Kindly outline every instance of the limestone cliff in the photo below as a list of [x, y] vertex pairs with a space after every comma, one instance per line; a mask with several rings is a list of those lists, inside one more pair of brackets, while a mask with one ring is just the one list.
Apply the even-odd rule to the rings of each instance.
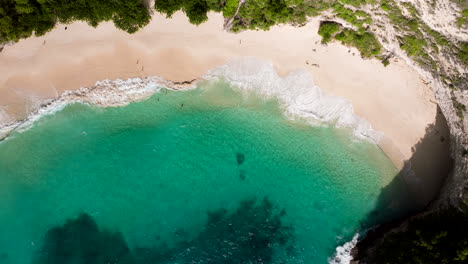
[[[467, 110], [468, 102], [468, 80], [466, 54], [466, 47], [468, 39], [468, 27], [465, 21], [460, 24], [462, 8], [466, 10], [467, 2], [461, 5], [448, 0], [427, 1], [423, 0], [412, 0], [408, 1], [393, 1], [393, 7], [397, 6], [401, 10], [404, 17], [411, 21], [418, 21], [418, 27], [424, 29], [419, 31], [421, 38], [434, 46], [424, 50], [428, 55], [420, 56], [410, 56], [408, 50], [404, 50], [402, 39], [411, 34], [395, 24], [398, 14], [394, 14], [393, 20], [380, 9], [375, 9], [370, 6], [366, 7], [367, 12], [371, 13], [375, 23], [370, 26], [390, 57], [395, 57], [403, 60], [423, 76], [424, 81], [429, 84], [447, 121], [451, 136], [451, 154], [454, 161], [453, 170], [447, 177], [438, 197], [422, 212], [408, 218], [382, 225], [373, 230], [353, 249], [354, 263], [375, 263], [375, 256], [384, 241], [392, 241], [387, 237], [403, 237], [407, 240], [413, 223], [426, 221], [430, 223], [434, 217], [449, 211], [466, 212], [468, 207], [468, 114]], [[437, 38], [443, 38], [451, 42], [449, 46], [443, 46], [447, 42], [434, 40]]]
[[[448, 176], [437, 200], [432, 203], [432, 209], [449, 206], [461, 207], [463, 203], [468, 203], [468, 106], [468, 26], [466, 18], [463, 14], [467, 11], [467, 4], [462, 1], [459, 3], [454, 0], [407, 0], [403, 1], [389, 0], [376, 1], [363, 4], [356, 4], [352, 1], [341, 1], [341, 6], [333, 8], [322, 13], [322, 20], [336, 22], [342, 27], [360, 32], [365, 31], [373, 34], [382, 46], [382, 51], [374, 57], [381, 58], [384, 63], [389, 63], [393, 60], [403, 60], [417, 71], [422, 77], [422, 81], [431, 87], [450, 128], [451, 140], [451, 154], [454, 161], [454, 169]], [[363, 14], [371, 15], [368, 19], [362, 19]], [[358, 23], [351, 15], [356, 15]], [[337, 36], [337, 40], [346, 43]]]

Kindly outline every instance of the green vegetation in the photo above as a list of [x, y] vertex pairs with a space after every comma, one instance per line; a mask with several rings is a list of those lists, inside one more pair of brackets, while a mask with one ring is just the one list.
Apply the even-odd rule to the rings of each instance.
[[461, 14], [457, 19], [457, 26], [460, 28], [467, 25], [468, 23], [468, 9], [464, 9]]
[[468, 42], [464, 42], [460, 44], [460, 48], [456, 51], [458, 52], [458, 56], [463, 63], [464, 65], [468, 65]]
[[337, 17], [341, 18], [351, 24], [357, 27], [359, 31], [365, 31], [364, 26], [365, 24], [370, 25], [372, 22], [370, 15], [365, 12], [361, 10], [358, 10], [354, 11], [345, 7], [341, 4], [339, 3], [335, 3], [332, 7], [333, 9], [336, 13]]
[[[333, 10], [336, 14], [336, 16], [344, 20], [357, 28], [357, 31], [352, 29], [342, 29], [339, 24], [332, 22], [321, 22], [318, 33], [323, 37], [322, 43], [328, 43], [331, 39], [335, 39], [346, 45], [356, 47], [364, 58], [369, 58], [378, 56], [382, 50], [382, 46], [373, 33], [369, 32], [367, 28], [372, 22], [370, 15], [361, 10], [353, 10], [345, 7], [342, 3], [337, 2], [332, 5]], [[353, 1], [352, 4], [358, 6], [366, 1]], [[351, 1], [347, 3], [351, 5]], [[390, 61], [386, 60], [386, 64]]]
[[[76, 1], [58, 0], [4, 0], [0, 9], [0, 42], [14, 41], [31, 36], [32, 34], [41, 35], [52, 29], [57, 22], [64, 23], [70, 23], [77, 20], [84, 21], [94, 27], [104, 21], [113, 21], [116, 27], [132, 34], [147, 24], [151, 18], [147, 9], [140, 0], [80, 0]], [[239, 10], [238, 14], [234, 19], [231, 30], [236, 32], [247, 29], [260, 30], [267, 30], [272, 26], [279, 23], [290, 23], [296, 25], [304, 24], [308, 17], [317, 15], [322, 11], [330, 8], [332, 4], [337, 15], [358, 28], [358, 33], [343, 32], [342, 37], [342, 42], [356, 46], [359, 50], [364, 51], [366, 42], [372, 41], [371, 54], [375, 54], [375, 49], [381, 45], [374, 45], [375, 37], [371, 37], [365, 26], [372, 23], [370, 15], [360, 10], [353, 11], [333, 0], [326, 1], [296, 0], [246, 0]], [[238, 0], [157, 0], [155, 10], [170, 17], [178, 10], [182, 10], [193, 24], [199, 25], [207, 20], [209, 11], [222, 12], [225, 17], [232, 17], [236, 12], [238, 5]], [[343, 2], [350, 5], [359, 6], [367, 1], [363, 0], [348, 0]], [[331, 38], [331, 34], [323, 41], [328, 42]], [[366, 52], [363, 56], [368, 58], [370, 53]]]
[[408, 36], [404, 36], [401, 40], [402, 44], [400, 45], [401, 49], [406, 51], [406, 53], [410, 56], [419, 56], [424, 54], [424, 48], [426, 44], [424, 40], [411, 35], [406, 35]]
[[423, 263], [427, 264], [434, 263], [440, 264], [449, 263], [468, 263], [468, 214], [460, 212], [455, 209], [448, 209], [443, 211], [429, 214], [423, 217], [411, 220], [406, 231], [389, 234], [377, 249], [376, 263], [388, 264], [399, 263]]
[[402, 7], [406, 9], [411, 16], [407, 16], [403, 15], [402, 9], [394, 2], [387, 0], [381, 2], [381, 8], [386, 11], [389, 19], [400, 33], [401, 31], [401, 37], [399, 37], [400, 44], [400, 48], [406, 52], [410, 57], [422, 67], [431, 70], [438, 70], [435, 62], [428, 54], [435, 53], [439, 53], [439, 46], [445, 39], [437, 32], [432, 30], [419, 20], [419, 11], [409, 2], [401, 3]]
[[[421, 20], [419, 12], [412, 3], [393, 0], [247, 0], [240, 6], [238, 14], [233, 18], [239, 4], [239, 0], [156, 0], [155, 10], [170, 17], [179, 10], [183, 11], [194, 25], [199, 25], [208, 19], [207, 13], [211, 11], [220, 12], [227, 18], [233, 17], [230, 30], [236, 32], [248, 29], [255, 30], [267, 30], [273, 25], [287, 23], [300, 26], [306, 23], [308, 17], [316, 16], [326, 9], [350, 24], [351, 28], [334, 23], [322, 23], [318, 32], [323, 38], [321, 43], [327, 43], [335, 39], [346, 45], [356, 47], [364, 58], [376, 57], [388, 66], [389, 58], [383, 57], [381, 44], [372, 31], [376, 27], [382, 27], [378, 22], [375, 26], [370, 14], [360, 9], [364, 5], [372, 5], [374, 12], [387, 16], [397, 31], [401, 49], [422, 67], [435, 73], [439, 76], [446, 76], [452, 83], [457, 76], [437, 63], [440, 54], [452, 61], [454, 60], [468, 66], [468, 52], [466, 42], [451, 41], [440, 33], [430, 28]], [[14, 41], [31, 36], [32, 34], [41, 35], [52, 29], [56, 23], [70, 23], [77, 20], [84, 21], [95, 27], [103, 21], [113, 21], [117, 28], [132, 33], [145, 26], [151, 19], [149, 12], [143, 4], [143, 0], [78, 0], [74, 1], [62, 0], [1, 0], [0, 13], [0, 42]], [[458, 20], [459, 25], [467, 24], [468, 16], [468, 4], [463, 0], [452, 0], [462, 10]], [[376, 11], [380, 7], [382, 12]]]
[[382, 63], [385, 67], [389, 65], [390, 63], [389, 59], [388, 58], [384, 58], [383, 60], [382, 58]]
[[335, 34], [336, 33], [339, 31], [340, 31], [340, 24], [334, 22], [328, 21], [323, 21], [325, 22], [321, 22], [320, 25], [318, 32], [319, 35], [322, 36], [322, 43], [326, 44], [327, 43], [328, 43]]
[[[319, 11], [328, 8], [328, 4], [321, 1], [299, 0], [246, 0], [240, 9], [238, 15], [233, 22], [231, 30], [237, 32], [245, 29], [262, 30], [267, 30], [272, 26], [279, 23], [285, 23], [302, 24], [306, 22], [306, 17], [317, 15]], [[156, 10], [170, 17], [175, 12], [182, 9], [187, 15], [191, 23], [195, 24], [199, 24], [207, 20], [207, 12], [211, 11], [222, 12], [224, 17], [232, 17], [237, 9], [238, 5], [238, 0], [158, 0], [156, 3]]]
[[388, 16], [391, 21], [398, 29], [406, 31], [413, 31], [417, 30], [418, 24], [413, 18], [409, 18], [403, 15], [402, 10], [395, 4], [387, 0], [383, 0], [381, 4], [381, 8], [385, 11], [387, 12]]
[[234, 12], [236, 7], [237, 9], [237, 4], [230, 0], [229, 1], [223, 0], [158, 0], [156, 2], [155, 9], [159, 12], [167, 15], [167, 17], [171, 17], [176, 11], [183, 10], [189, 19], [190, 23], [198, 25], [204, 22], [208, 19], [207, 13], [210, 11], [221, 12], [225, 6], [227, 8], [226, 12], [231, 12], [232, 7], [235, 3]]
[[258, 0], [251, 0], [244, 3], [239, 12], [239, 18], [234, 22], [233, 29], [235, 32], [245, 28], [252, 29], [259, 29], [268, 30], [272, 26], [278, 23], [282, 23], [291, 22], [295, 20], [301, 23], [305, 22], [305, 15], [295, 18], [294, 13], [294, 9], [289, 7], [285, 0], [270, 1]]
[[3, 0], [0, 9], [0, 39], [2, 42], [7, 41], [16, 41], [21, 38], [25, 38], [30, 36], [34, 33], [37, 35], [43, 35], [54, 27], [57, 22], [64, 23], [69, 23], [75, 20], [82, 20], [95, 28], [100, 22], [107, 21], [113, 21], [116, 27], [131, 33], [136, 31], [146, 25], [150, 19], [149, 13], [140, 0], [96, 0], [78, 1], [56, 0]]
[[344, 44], [356, 47], [360, 52], [362, 57], [367, 58], [373, 57], [379, 55], [382, 49], [381, 45], [374, 35], [368, 32], [361, 33], [348, 29], [346, 29], [341, 32], [335, 36], [336, 40], [340, 41]]
[[234, 16], [235, 13], [237, 9], [239, 2], [238, 0], [227, 0], [227, 1], [224, 7], [223, 8], [223, 16], [226, 17], [230, 17]]
[[[380, 53], [382, 51], [382, 47], [380, 43], [372, 33], [366, 32], [355, 31], [351, 29], [342, 29], [340, 24], [334, 22], [326, 21], [321, 23], [319, 29], [318, 34], [323, 37], [322, 39], [322, 43], [328, 43], [331, 39], [335, 39], [348, 46], [352, 46], [357, 48], [361, 54], [362, 57], [365, 58], [377, 57]], [[383, 61], [384, 65], [389, 63], [388, 59]]]
[[457, 19], [456, 23], [459, 28], [468, 27], [468, 1], [464, 0], [451, 0], [452, 2], [456, 4], [461, 11]]
[[458, 101], [457, 100], [455, 96], [452, 96], [452, 101], [454, 105], [457, 116], [462, 120], [464, 120], [464, 113], [466, 110], [466, 106]]
[[348, 5], [354, 6], [356, 7], [360, 7], [361, 5], [368, 4], [375, 4], [376, 0], [341, 0], [341, 3]]
[[[401, 2], [401, 7], [407, 10], [410, 16], [404, 16], [402, 10], [393, 0], [383, 0], [380, 5], [382, 10], [386, 11], [390, 20], [401, 34], [400, 41], [400, 46], [415, 62], [419, 63], [422, 67], [436, 72], [440, 71], [439, 67], [433, 58], [429, 54], [438, 54], [442, 53], [460, 61], [463, 65], [468, 65], [468, 62], [464, 43], [457, 43], [450, 41], [443, 35], [427, 26], [420, 18], [419, 11], [409, 2]], [[466, 13], [468, 17], [468, 10]], [[445, 73], [438, 73], [441, 75]]]
[[231, 30], [235, 32], [245, 29], [251, 29], [255, 30], [259, 29], [263, 30], [267, 30], [272, 26], [276, 24], [286, 23], [290, 23], [294, 25], [301, 25], [305, 23], [308, 17], [316, 16], [320, 14], [320, 12], [329, 8], [331, 1], [299, 0], [247, 0], [240, 9], [239, 13], [234, 22]]

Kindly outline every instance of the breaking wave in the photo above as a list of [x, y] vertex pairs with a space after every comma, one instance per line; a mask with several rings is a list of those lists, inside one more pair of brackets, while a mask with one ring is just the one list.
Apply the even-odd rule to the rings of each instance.
[[337, 247], [335, 253], [334, 257], [329, 259], [329, 264], [349, 264], [353, 259], [351, 252], [351, 251], [356, 245], [358, 241], [359, 235], [357, 232], [352, 239], [351, 241], [347, 242], [343, 245]]
[[345, 127], [352, 128], [356, 137], [368, 139], [376, 143], [382, 138], [383, 134], [372, 129], [370, 123], [364, 119], [354, 114], [353, 108], [351, 102], [342, 97], [334, 96], [328, 94], [324, 91], [314, 84], [311, 74], [305, 70], [298, 70], [290, 73], [284, 77], [279, 76], [272, 63], [260, 60], [252, 57], [248, 57], [232, 61], [232, 62], [212, 70], [204, 77], [207, 79], [221, 77], [235, 86], [247, 91], [255, 91], [265, 96], [277, 98], [282, 104], [287, 115], [292, 118], [297, 117], [306, 118], [310, 123], [315, 124], [319, 123], [330, 124], [340, 127]]
[[75, 91], [67, 91], [57, 98], [45, 101], [39, 109], [30, 114], [25, 120], [18, 122], [6, 122], [0, 123], [0, 139], [5, 138], [15, 129], [21, 131], [26, 129], [43, 116], [55, 113], [70, 103], [80, 102], [103, 107], [122, 106], [145, 99], [163, 88], [178, 90], [192, 89], [196, 87], [196, 82], [205, 80], [222, 79], [245, 91], [257, 92], [264, 96], [277, 98], [283, 106], [286, 115], [291, 118], [304, 118], [313, 125], [330, 124], [340, 127], [350, 127], [358, 138], [369, 140], [376, 143], [382, 138], [383, 133], [373, 130], [369, 122], [355, 114], [351, 102], [341, 97], [329, 95], [314, 84], [311, 74], [305, 70], [298, 70], [290, 73], [284, 77], [279, 76], [272, 63], [252, 57], [243, 57], [209, 71], [206, 75], [196, 81], [183, 84], [172, 82], [159, 77], [133, 78], [125, 80], [120, 79], [99, 81], [92, 87], [84, 87]]

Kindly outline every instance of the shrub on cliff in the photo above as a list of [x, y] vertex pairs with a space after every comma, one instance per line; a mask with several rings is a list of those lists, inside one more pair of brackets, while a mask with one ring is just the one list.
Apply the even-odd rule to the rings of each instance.
[[331, 40], [332, 36], [340, 30], [340, 24], [334, 22], [328, 21], [323, 21], [325, 22], [321, 22], [320, 25], [318, 32], [319, 35], [322, 36], [322, 43], [327, 43]]
[[381, 245], [377, 249], [376, 262], [385, 264], [400, 263], [423, 263], [427, 264], [434, 263], [440, 264], [447, 263], [468, 263], [468, 214], [460, 212], [455, 209], [446, 210], [429, 214], [423, 217], [411, 220], [406, 231], [400, 232], [392, 233], [387, 236]]
[[335, 36], [335, 39], [341, 41], [345, 45], [353, 46], [357, 48], [360, 52], [362, 57], [369, 58], [380, 54], [382, 47], [380, 43], [372, 33], [366, 32], [361, 33], [350, 29], [346, 29], [341, 32]]

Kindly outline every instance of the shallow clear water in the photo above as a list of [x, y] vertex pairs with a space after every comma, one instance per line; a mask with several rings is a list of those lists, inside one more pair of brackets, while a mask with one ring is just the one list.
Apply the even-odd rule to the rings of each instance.
[[[72, 104], [56, 114], [44, 117], [29, 130], [14, 135], [0, 145], [0, 262], [8, 264], [39, 263], [61, 263], [52, 255], [60, 251], [52, 245], [58, 241], [63, 244], [67, 227], [74, 235], [86, 233], [88, 238], [66, 244], [72, 248], [76, 245], [81, 250], [89, 237], [94, 241], [107, 237], [90, 230], [94, 220], [101, 231], [121, 232], [122, 236], [110, 236], [116, 243], [106, 242], [109, 247], [117, 244], [130, 250], [117, 263], [250, 263], [287, 263], [326, 263], [337, 246], [351, 239], [354, 233], [364, 229], [370, 212], [374, 209], [382, 187], [386, 186], [397, 172], [385, 155], [374, 145], [353, 139], [349, 131], [328, 127], [312, 127], [299, 120], [291, 121], [284, 117], [278, 103], [273, 100], [264, 100], [252, 94], [240, 94], [223, 82], [208, 82], [193, 90], [180, 92], [162, 91], [144, 101], [117, 108], [101, 108], [80, 104]], [[47, 231], [54, 227], [61, 232], [62, 237]], [[89, 217], [76, 218], [84, 212]], [[70, 219], [75, 221], [63, 226]]]

